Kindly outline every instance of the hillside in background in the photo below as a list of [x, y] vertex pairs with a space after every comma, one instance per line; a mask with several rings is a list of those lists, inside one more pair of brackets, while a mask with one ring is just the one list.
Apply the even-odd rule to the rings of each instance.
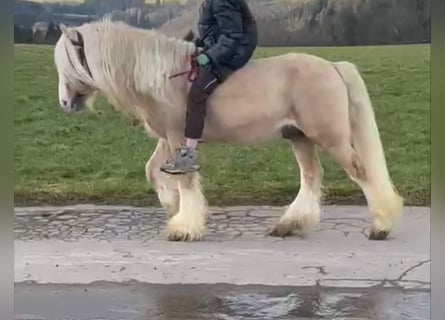
[[[362, 45], [416, 43], [430, 42], [430, 0], [308, 0], [279, 2], [274, 0], [249, 0], [249, 4], [258, 20], [259, 30], [259, 41], [262, 46], [328, 45]], [[196, 6], [184, 12], [178, 17], [166, 22], [161, 28], [166, 34], [181, 36], [189, 29], [196, 30], [196, 22], [198, 10]]]
[[[247, 0], [257, 19], [259, 27], [259, 41], [261, 46], [342, 45], [365, 45], [388, 44], [430, 43], [430, 0], [262, 0]], [[71, 25], [76, 25], [99, 18], [106, 15], [115, 20], [121, 20], [140, 28], [157, 28], [170, 35], [181, 37], [190, 29], [195, 30], [199, 4], [201, 0], [178, 1], [136, 0], [86, 0], [82, 3], [74, 4], [43, 4], [22, 0], [16, 0], [15, 12], [16, 42], [53, 42], [54, 35], [48, 38], [44, 29], [51, 23], [56, 26], [61, 22]], [[57, 30], [52, 30], [53, 34], [57, 35]], [[32, 35], [39, 32], [38, 38]]]

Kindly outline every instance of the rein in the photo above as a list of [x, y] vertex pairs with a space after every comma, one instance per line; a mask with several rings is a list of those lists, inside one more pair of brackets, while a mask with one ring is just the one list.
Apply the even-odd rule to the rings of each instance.
[[197, 63], [196, 59], [200, 52], [196, 51], [191, 55], [190, 64], [190, 69], [178, 73], [172, 74], [174, 75], [169, 76], [169, 80], [180, 76], [187, 75], [187, 79], [191, 82], [195, 81], [198, 75], [199, 71], [198, 63]]

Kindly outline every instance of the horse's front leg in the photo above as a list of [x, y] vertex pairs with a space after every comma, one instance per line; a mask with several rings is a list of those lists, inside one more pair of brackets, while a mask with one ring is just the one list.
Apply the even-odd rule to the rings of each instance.
[[160, 170], [161, 165], [171, 156], [169, 145], [165, 139], [159, 139], [156, 147], [152, 155], [146, 164], [145, 170], [147, 179], [152, 185], [157, 194], [159, 200], [162, 206], [167, 212], [169, 219], [179, 211], [179, 192], [177, 180], [173, 177], [165, 173]]
[[[207, 203], [202, 191], [200, 180], [200, 176], [198, 172], [175, 175], [170, 176], [176, 180], [179, 193], [179, 212], [171, 218], [167, 225], [168, 239], [175, 241], [200, 240], [202, 239], [208, 212]], [[179, 147], [179, 140], [173, 139], [169, 139], [170, 150], [174, 152], [177, 147]]]

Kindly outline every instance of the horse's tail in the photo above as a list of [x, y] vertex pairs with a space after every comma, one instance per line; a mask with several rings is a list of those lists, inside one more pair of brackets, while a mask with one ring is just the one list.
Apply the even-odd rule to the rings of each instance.
[[366, 173], [366, 187], [371, 189], [369, 193], [375, 199], [370, 199], [373, 205], [380, 206], [373, 209], [378, 211], [383, 210], [390, 214], [395, 218], [401, 213], [403, 206], [403, 199], [399, 196], [395, 190], [389, 174], [382, 144], [373, 108], [365, 82], [354, 64], [347, 62], [339, 62], [334, 64], [346, 85], [349, 97], [349, 118], [351, 129], [352, 141], [352, 145]]

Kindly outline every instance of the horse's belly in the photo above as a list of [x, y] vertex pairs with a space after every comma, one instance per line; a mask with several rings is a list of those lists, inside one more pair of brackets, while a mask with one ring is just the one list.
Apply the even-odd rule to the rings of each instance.
[[229, 87], [223, 87], [212, 97], [209, 100], [205, 127], [203, 135], [203, 139], [209, 141], [237, 143], [246, 144], [255, 143], [272, 140], [280, 137], [279, 123], [286, 118], [290, 105], [286, 103], [287, 98], [284, 88], [277, 84], [271, 85], [266, 89], [267, 84], [262, 81], [257, 81], [256, 84], [247, 84], [239, 82], [239, 87], [234, 83]]

